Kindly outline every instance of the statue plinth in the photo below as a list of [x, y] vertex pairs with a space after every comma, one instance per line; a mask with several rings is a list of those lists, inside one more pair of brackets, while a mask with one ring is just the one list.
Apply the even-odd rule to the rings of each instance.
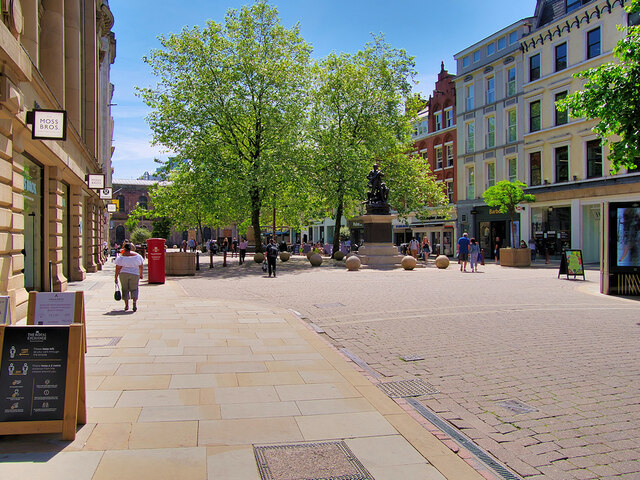
[[393, 266], [400, 265], [402, 260], [403, 256], [398, 254], [397, 247], [393, 245], [392, 239], [393, 233], [392, 221], [395, 215], [385, 214], [376, 215], [368, 214], [357, 218], [355, 220], [362, 223], [364, 228], [364, 244], [358, 250], [358, 257], [360, 258], [362, 265], [377, 266]]

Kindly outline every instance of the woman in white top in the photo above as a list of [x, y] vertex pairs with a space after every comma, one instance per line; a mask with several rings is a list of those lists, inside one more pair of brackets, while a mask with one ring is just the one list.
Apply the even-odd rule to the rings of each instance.
[[143, 279], [143, 260], [141, 256], [133, 251], [130, 243], [124, 244], [124, 253], [116, 258], [115, 282], [117, 283], [120, 276], [121, 282], [122, 299], [125, 303], [124, 311], [128, 311], [129, 296], [131, 296], [133, 303], [133, 312], [137, 311], [138, 289], [139, 279]]

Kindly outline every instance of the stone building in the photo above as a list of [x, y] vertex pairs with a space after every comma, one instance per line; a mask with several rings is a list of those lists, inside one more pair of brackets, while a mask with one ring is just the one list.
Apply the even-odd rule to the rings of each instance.
[[628, 15], [623, 7], [627, 2], [620, 0], [601, 1], [585, 0], [538, 0], [531, 33], [521, 40], [525, 70], [523, 93], [525, 116], [524, 146], [525, 162], [525, 181], [529, 186], [528, 192], [536, 195], [536, 203], [521, 213], [524, 239], [530, 236], [546, 246], [551, 254], [560, 254], [563, 249], [582, 249], [585, 262], [598, 263], [601, 257], [602, 219], [603, 203], [614, 201], [636, 201], [640, 196], [640, 170], [623, 170], [616, 174], [611, 174], [608, 148], [603, 148], [592, 129], [596, 121], [570, 118], [567, 113], [558, 111], [555, 102], [569, 93], [582, 89], [584, 81], [573, 77], [574, 73], [614, 61], [613, 49], [626, 32], [616, 27], [638, 24], [638, 16]]
[[[101, 244], [105, 237], [106, 218], [104, 204], [96, 191], [87, 187], [87, 174], [105, 174], [107, 187], [110, 183], [112, 122], [109, 104], [113, 92], [108, 75], [115, 58], [115, 37], [111, 30], [114, 21], [107, 0], [13, 0], [2, 4], [2, 19], [0, 26], [0, 263], [0, 294], [10, 296], [12, 323], [26, 316], [28, 291], [66, 290], [67, 282], [84, 280], [86, 273], [96, 271], [101, 265]], [[28, 122], [28, 112], [35, 110], [65, 111], [67, 120], [66, 139], [32, 139], [32, 126]]]

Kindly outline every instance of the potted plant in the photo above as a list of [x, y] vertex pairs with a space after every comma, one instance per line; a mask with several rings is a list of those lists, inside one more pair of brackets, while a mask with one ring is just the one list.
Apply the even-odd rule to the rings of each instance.
[[[517, 180], [511, 182], [504, 179], [486, 190], [483, 194], [483, 198], [486, 204], [491, 207], [499, 207], [500, 212], [509, 215], [511, 226], [511, 245], [516, 247], [519, 243], [516, 238], [516, 230], [514, 221], [516, 213], [516, 207], [522, 203], [530, 203], [535, 202], [535, 195], [524, 193], [523, 189], [526, 188], [526, 184]], [[508, 247], [500, 249], [500, 264], [503, 266], [529, 266], [531, 263], [531, 254], [528, 248], [524, 249], [512, 248]]]

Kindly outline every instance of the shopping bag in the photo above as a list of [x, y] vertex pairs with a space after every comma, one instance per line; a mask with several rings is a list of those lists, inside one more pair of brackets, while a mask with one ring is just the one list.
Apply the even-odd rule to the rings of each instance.
[[120, 291], [118, 283], [115, 284], [114, 300], [119, 301], [122, 299], [121, 291]]

